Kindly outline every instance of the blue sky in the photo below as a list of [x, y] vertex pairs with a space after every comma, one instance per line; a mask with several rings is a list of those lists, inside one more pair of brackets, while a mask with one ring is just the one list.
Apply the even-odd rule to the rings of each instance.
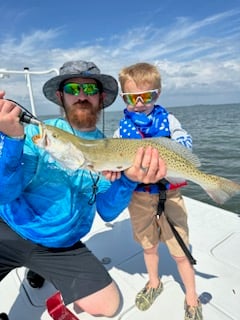
[[[163, 88], [159, 103], [166, 107], [201, 104], [240, 103], [240, 5], [239, 0], [214, 0], [208, 1], [190, 0], [182, 1], [178, 0], [118, 1], [90, 1], [23, 0], [19, 1], [9, 0], [0, 3], [1, 18], [0, 23], [0, 69], [15, 70], [22, 71], [24, 67], [29, 67], [31, 71], [42, 71], [60, 67], [65, 61], [81, 59], [94, 61], [104, 73], [110, 74], [117, 78], [119, 70], [123, 67], [141, 61], [157, 64], [161, 73]], [[23, 75], [11, 75], [8, 79], [0, 76], [0, 88], [5, 89], [8, 97], [27, 104], [28, 98], [25, 79]], [[31, 76], [37, 112], [42, 113], [54, 112], [57, 108], [43, 97], [41, 90], [42, 84], [54, 74], [50, 74], [43, 76]], [[108, 110], [119, 110], [123, 108], [122, 100], [118, 99]]]

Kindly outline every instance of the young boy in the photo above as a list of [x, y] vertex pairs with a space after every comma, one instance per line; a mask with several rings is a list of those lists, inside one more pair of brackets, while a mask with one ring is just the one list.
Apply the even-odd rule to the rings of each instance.
[[[153, 303], [157, 297], [163, 290], [163, 285], [158, 274], [158, 245], [159, 241], [165, 242], [173, 258], [176, 262], [182, 280], [185, 287], [185, 320], [202, 320], [202, 308], [195, 289], [195, 275], [192, 264], [186, 254], [183, 247], [189, 252], [187, 248], [189, 244], [188, 233], [187, 214], [183, 199], [179, 190], [179, 185], [172, 185], [166, 180], [162, 180], [156, 184], [139, 184], [135, 190], [130, 204], [129, 209], [135, 240], [140, 243], [143, 248], [145, 262], [149, 280], [144, 288], [137, 294], [135, 302], [136, 306], [141, 310], [147, 310]], [[156, 66], [146, 63], [137, 63], [121, 70], [119, 76], [120, 85], [122, 90], [121, 96], [126, 105], [124, 112], [124, 117], [120, 122], [119, 129], [115, 132], [114, 137], [127, 138], [166, 137], [177, 141], [186, 147], [191, 149], [192, 145], [192, 141], [191, 137], [181, 126], [178, 120], [164, 108], [156, 104], [161, 92], [161, 76]], [[183, 241], [182, 247], [174, 234], [175, 230]], [[147, 171], [147, 167], [142, 169]]]

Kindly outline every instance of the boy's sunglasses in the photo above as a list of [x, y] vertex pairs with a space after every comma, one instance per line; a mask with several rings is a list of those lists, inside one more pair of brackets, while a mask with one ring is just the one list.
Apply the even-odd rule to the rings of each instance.
[[92, 96], [96, 94], [100, 91], [97, 84], [93, 83], [66, 83], [63, 87], [63, 91], [68, 94], [78, 96], [80, 93], [81, 89], [81, 87], [85, 95], [90, 96]]
[[154, 89], [152, 90], [135, 93], [122, 93], [120, 94], [122, 97], [125, 103], [129, 105], [136, 105], [139, 99], [143, 104], [149, 104], [156, 101], [158, 97], [159, 89]]

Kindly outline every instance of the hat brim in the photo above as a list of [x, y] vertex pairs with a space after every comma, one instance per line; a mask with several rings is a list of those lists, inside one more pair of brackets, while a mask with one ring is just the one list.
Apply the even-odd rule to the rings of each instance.
[[69, 79], [74, 78], [86, 78], [95, 79], [95, 80], [100, 82], [102, 86], [102, 89], [105, 94], [105, 96], [103, 102], [103, 108], [105, 108], [109, 106], [114, 102], [117, 97], [118, 93], [118, 84], [116, 80], [111, 76], [103, 74], [94, 74], [88, 75], [81, 73], [77, 74], [71, 74], [59, 75], [55, 77], [52, 78], [45, 83], [43, 87], [43, 92], [46, 98], [52, 102], [62, 107], [61, 103], [58, 99], [56, 95], [56, 91], [58, 91], [61, 83]]

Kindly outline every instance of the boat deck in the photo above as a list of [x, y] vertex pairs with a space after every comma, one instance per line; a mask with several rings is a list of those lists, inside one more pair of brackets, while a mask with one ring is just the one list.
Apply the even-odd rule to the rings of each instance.
[[[189, 214], [190, 240], [192, 248], [192, 253], [197, 262], [195, 267], [196, 275], [197, 290], [203, 305], [204, 320], [240, 320], [240, 256], [239, 252], [240, 236], [240, 219], [238, 215], [198, 201], [185, 197], [187, 209]], [[149, 310], [144, 312], [139, 311], [134, 305], [135, 294], [145, 285], [147, 278], [141, 247], [133, 240], [130, 222], [127, 209], [119, 217], [111, 223], [105, 223], [97, 217], [91, 232], [84, 240], [87, 245], [105, 265], [117, 283], [123, 295], [123, 305], [120, 313], [112, 319], [117, 320], [131, 320], [135, 319], [142, 320], [180, 320], [184, 318], [183, 304], [184, 300], [184, 294], [182, 284], [175, 263], [171, 258], [165, 246], [161, 244], [159, 248], [160, 258], [159, 272], [164, 285], [164, 291]], [[41, 289], [34, 289], [30, 287], [25, 278], [26, 270], [22, 268], [12, 271], [0, 284], [0, 312], [6, 312], [11, 320], [48, 320], [53, 319], [47, 314], [45, 300], [57, 290], [47, 281]], [[85, 313], [74, 310], [72, 304], [68, 308], [81, 320], [97, 319]], [[104, 317], [96, 318], [102, 320], [109, 319]]]

